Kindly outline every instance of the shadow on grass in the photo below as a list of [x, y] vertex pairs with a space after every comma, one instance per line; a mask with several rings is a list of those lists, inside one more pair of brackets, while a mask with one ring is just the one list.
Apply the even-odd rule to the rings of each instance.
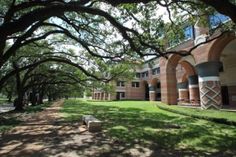
[[11, 128], [12, 128], [21, 122], [22, 121], [15, 119], [17, 118], [12, 117], [8, 118], [0, 117], [0, 132], [3, 132], [9, 130]]
[[46, 103], [33, 106], [27, 106], [23, 112], [28, 113], [34, 113], [42, 111], [46, 108], [52, 105], [52, 103], [48, 102], [46, 102]]
[[90, 102], [89, 103], [70, 100], [65, 102], [63, 112], [67, 114], [66, 121], [80, 121], [82, 115], [87, 114], [91, 114], [103, 121], [103, 131], [107, 137], [111, 138], [116, 143], [121, 146], [125, 145], [127, 150], [137, 144], [142, 145], [142, 147], [147, 147], [153, 151], [152, 155], [176, 156], [180, 155], [215, 156], [231, 156], [236, 154], [235, 147], [236, 149], [236, 128], [195, 119], [190, 117], [180, 116], [171, 113], [158, 111], [156, 112], [150, 112], [137, 108], [122, 108], [115, 106], [111, 106], [95, 105]]

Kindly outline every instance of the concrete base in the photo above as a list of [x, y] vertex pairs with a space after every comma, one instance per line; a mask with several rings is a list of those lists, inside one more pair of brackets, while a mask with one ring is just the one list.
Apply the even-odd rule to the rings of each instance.
[[93, 132], [101, 131], [101, 126], [102, 122], [94, 117], [95, 116], [89, 115], [83, 115], [82, 118], [83, 123], [86, 124], [88, 131]]

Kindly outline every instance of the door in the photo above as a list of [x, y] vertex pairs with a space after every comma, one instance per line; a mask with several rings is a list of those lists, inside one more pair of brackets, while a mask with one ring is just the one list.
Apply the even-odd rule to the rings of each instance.
[[116, 92], [116, 100], [120, 100], [120, 92]]
[[221, 87], [222, 99], [222, 104], [225, 105], [229, 105], [229, 100], [228, 87], [227, 86], [223, 86]]

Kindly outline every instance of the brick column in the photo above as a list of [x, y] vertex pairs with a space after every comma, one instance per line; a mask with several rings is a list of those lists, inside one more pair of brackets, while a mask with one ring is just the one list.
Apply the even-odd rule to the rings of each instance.
[[199, 104], [200, 102], [199, 89], [198, 80], [198, 76], [196, 75], [191, 75], [193, 76], [189, 76], [188, 80], [189, 84], [189, 98], [192, 105], [201, 105]]
[[197, 70], [199, 75], [199, 84], [200, 94], [201, 108], [204, 109], [214, 108], [215, 109], [220, 109], [222, 106], [221, 86], [220, 82], [219, 73], [220, 62], [216, 61], [209, 61], [211, 62], [207, 62], [199, 64], [196, 67]]
[[178, 97], [179, 102], [189, 102], [189, 93], [188, 86], [188, 82], [182, 82], [177, 84], [178, 89], [179, 99]]
[[155, 101], [156, 99], [156, 94], [155, 87], [153, 85], [149, 84], [149, 100], [151, 101]]

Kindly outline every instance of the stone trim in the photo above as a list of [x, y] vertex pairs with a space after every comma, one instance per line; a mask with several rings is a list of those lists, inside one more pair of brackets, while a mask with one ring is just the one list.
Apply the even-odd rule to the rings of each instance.
[[210, 76], [206, 77], [199, 77], [199, 82], [203, 82], [212, 81], [220, 81], [220, 80], [219, 76]]
[[190, 87], [188, 88], [198, 88], [200, 86], [197, 84], [193, 84], [188, 86]]
[[179, 92], [184, 91], [190, 91], [187, 89], [178, 89]]

